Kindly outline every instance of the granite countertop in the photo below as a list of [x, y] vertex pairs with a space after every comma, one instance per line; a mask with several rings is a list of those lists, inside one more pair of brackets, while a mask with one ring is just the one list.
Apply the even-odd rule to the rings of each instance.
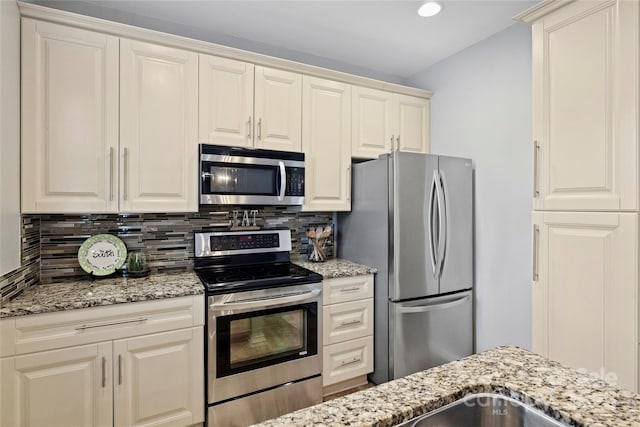
[[323, 276], [323, 278], [337, 278], [354, 276], [372, 274], [378, 271], [374, 268], [370, 267], [342, 259], [330, 259], [324, 262], [312, 262], [304, 260], [298, 260], [292, 261], [297, 265], [315, 272]]
[[202, 294], [204, 293], [204, 288], [196, 274], [192, 272], [183, 272], [179, 273], [160, 273], [141, 278], [128, 278], [120, 277], [91, 280], [81, 280], [48, 284], [39, 284], [28, 288], [14, 299], [0, 307], [0, 318], [78, 309], [115, 304]]
[[316, 426], [392, 426], [443, 406], [471, 393], [485, 392], [502, 394], [536, 407], [552, 417], [572, 426], [623, 427], [640, 427], [640, 395], [610, 386], [606, 382], [548, 360], [543, 357], [516, 347], [507, 346], [494, 349], [333, 400], [258, 424], [263, 427]]

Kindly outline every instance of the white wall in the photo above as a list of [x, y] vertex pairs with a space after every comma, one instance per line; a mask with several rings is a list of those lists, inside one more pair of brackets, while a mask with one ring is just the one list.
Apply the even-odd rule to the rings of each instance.
[[408, 84], [434, 91], [431, 106], [431, 149], [432, 153], [473, 158], [475, 167], [475, 275], [476, 297], [476, 348], [480, 351], [500, 345], [513, 344], [530, 349], [531, 223], [532, 146], [531, 139], [531, 48], [530, 27], [516, 24], [507, 29], [464, 50], [434, 65], [410, 78]]
[[5, 0], [0, 0], [0, 276], [20, 266], [20, 200], [19, 196], [20, 148], [20, 102], [20, 77], [19, 73], [20, 61], [19, 51], [20, 41], [20, 23], [19, 14], [15, 1]]

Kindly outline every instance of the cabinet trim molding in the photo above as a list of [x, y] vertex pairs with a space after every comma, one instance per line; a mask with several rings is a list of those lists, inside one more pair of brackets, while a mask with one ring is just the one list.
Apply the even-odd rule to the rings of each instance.
[[576, 0], [547, 0], [539, 3], [528, 9], [513, 17], [514, 20], [522, 22], [528, 24], [530, 24], [544, 16], [566, 5], [575, 1]]
[[397, 84], [351, 74], [256, 53], [203, 41], [105, 20], [18, 1], [21, 16], [52, 22], [146, 42], [162, 44], [166, 46], [219, 56], [253, 63], [259, 65], [301, 73], [311, 76], [335, 80], [346, 83], [385, 90], [392, 92], [426, 98], [431, 98], [432, 91], [404, 86]]

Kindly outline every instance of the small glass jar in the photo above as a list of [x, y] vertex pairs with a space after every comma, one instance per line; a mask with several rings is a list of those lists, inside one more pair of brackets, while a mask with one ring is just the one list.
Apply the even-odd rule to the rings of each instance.
[[149, 275], [149, 269], [148, 265], [147, 256], [145, 252], [141, 251], [134, 251], [129, 253], [126, 266], [125, 275], [129, 277], [143, 277]]

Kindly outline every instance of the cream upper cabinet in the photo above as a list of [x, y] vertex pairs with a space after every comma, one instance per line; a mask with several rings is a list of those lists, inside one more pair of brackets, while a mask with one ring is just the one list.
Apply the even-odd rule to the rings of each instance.
[[199, 366], [204, 352], [203, 327], [194, 328], [120, 340], [113, 343], [114, 356], [114, 409], [116, 426], [166, 425], [177, 425], [188, 426], [202, 420], [204, 409], [202, 372], [204, 367]]
[[376, 158], [380, 155], [396, 150], [411, 152], [429, 153], [429, 99], [396, 94], [379, 90], [355, 86], [352, 90], [352, 158]]
[[429, 131], [430, 100], [406, 95], [397, 95], [397, 118], [398, 122], [396, 133], [396, 149], [400, 151], [423, 153], [429, 153]]
[[120, 179], [121, 183], [120, 200], [120, 210], [127, 212], [185, 212], [198, 210], [198, 142], [197, 138], [198, 108], [198, 57], [196, 53], [143, 42], [120, 39], [121, 72], [120, 91], [120, 138], [121, 156]]
[[395, 111], [394, 94], [384, 91], [356, 86], [352, 86], [352, 157], [373, 159], [382, 154], [391, 152], [395, 145]]
[[263, 67], [241, 61], [200, 54], [200, 81], [199, 142], [209, 144], [301, 152], [301, 118], [302, 78], [300, 74]]
[[534, 161], [534, 208], [544, 210], [638, 210], [638, 27], [638, 1], [608, 1], [598, 2], [576, 1], [552, 12], [533, 23], [533, 127]]
[[200, 54], [199, 77], [200, 86], [199, 93], [199, 143], [245, 147], [253, 147], [253, 106], [254, 64], [208, 55]]
[[118, 105], [119, 65], [117, 37], [25, 18], [22, 21], [22, 133], [21, 173], [22, 213], [53, 212], [118, 212], [118, 182], [117, 165], [118, 145]]
[[101, 343], [0, 359], [2, 409], [0, 413], [0, 427], [25, 426], [94, 426], [107, 427], [113, 425], [112, 404], [113, 399], [112, 392], [111, 343]]
[[296, 73], [255, 66], [255, 115], [256, 119], [255, 140], [255, 148], [298, 152], [302, 150], [301, 144], [302, 122], [302, 75]]
[[304, 209], [308, 211], [349, 211], [351, 204], [350, 198], [351, 134], [351, 89], [350, 85], [324, 79], [303, 76], [303, 90], [302, 147], [305, 154], [305, 200]]
[[618, 386], [637, 391], [638, 381], [638, 287], [637, 258], [630, 255], [638, 252], [638, 213], [533, 212], [534, 250], [532, 300], [532, 351], [576, 368], [582, 368], [604, 379], [615, 381]]
[[20, 200], [20, 188], [18, 184], [20, 180], [20, 16], [16, 2], [0, 2], [0, 141], [1, 145], [0, 154], [0, 204], [1, 208], [0, 235], [0, 276], [15, 270], [21, 266], [21, 234], [22, 226]]

